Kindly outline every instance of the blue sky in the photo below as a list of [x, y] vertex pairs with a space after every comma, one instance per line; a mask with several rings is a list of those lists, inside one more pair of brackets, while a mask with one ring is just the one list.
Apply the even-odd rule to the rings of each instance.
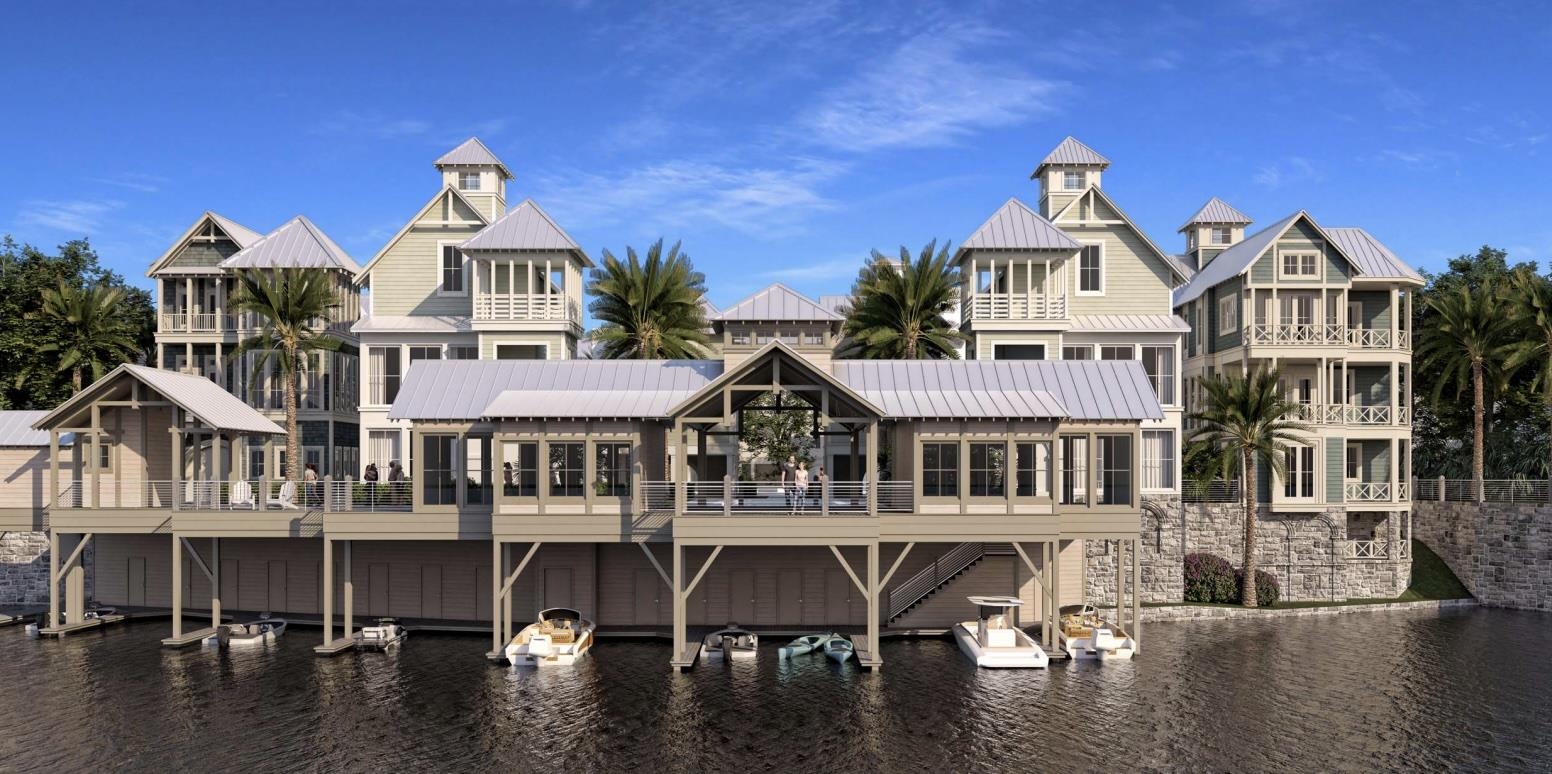
[[781, 2], [777, 3], [425, 2], [212, 4], [40, 3], [7, 6], [0, 66], [0, 232], [42, 246], [88, 235], [111, 267], [142, 283], [145, 268], [206, 208], [265, 232], [297, 213], [307, 214], [364, 264], [440, 185], [430, 161], [470, 135], [478, 135], [515, 171], [508, 202], [532, 195], [591, 253], [682, 239], [720, 305], [774, 280], [811, 293], [844, 291], [868, 250], [963, 239], [1008, 197], [1038, 198], [1028, 173], [1068, 133], [1112, 159], [1104, 187], [1162, 246], [1184, 249], [1175, 229], [1209, 196], [1219, 195], [1264, 225], [1302, 207], [1324, 225], [1363, 225], [1415, 265], [1431, 269], [1486, 242], [1509, 249], [1515, 259], [1552, 259], [1552, 9], [1536, 2], [1412, 4], [1263, 0], [1233, 4]]

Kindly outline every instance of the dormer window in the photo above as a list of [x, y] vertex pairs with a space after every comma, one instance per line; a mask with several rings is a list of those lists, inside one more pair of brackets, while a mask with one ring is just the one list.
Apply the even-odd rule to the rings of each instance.
[[477, 191], [481, 189], [480, 176], [479, 172], [460, 172], [458, 175], [458, 184], [460, 190], [469, 191]]
[[1074, 191], [1082, 189], [1083, 183], [1083, 174], [1079, 171], [1063, 171], [1063, 190]]
[[1211, 243], [1215, 245], [1227, 245], [1231, 243], [1231, 228], [1218, 228], [1216, 227], [1211, 229]]

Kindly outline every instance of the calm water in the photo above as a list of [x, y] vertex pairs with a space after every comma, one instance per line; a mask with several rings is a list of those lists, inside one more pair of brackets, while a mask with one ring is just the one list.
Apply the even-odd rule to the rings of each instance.
[[1543, 614], [1474, 610], [1437, 617], [1411, 612], [1260, 622], [1161, 624], [1148, 626], [1145, 656], [1130, 664], [1059, 665], [1047, 671], [976, 671], [947, 640], [888, 641], [883, 647], [885, 670], [871, 675], [815, 657], [782, 664], [768, 646], [756, 661], [671, 674], [667, 644], [605, 640], [582, 668], [518, 672], [485, 663], [485, 638], [420, 635], [398, 655], [352, 654], [330, 660], [313, 656], [318, 631], [295, 628], [278, 648], [256, 652], [164, 651], [157, 646], [167, 622], [144, 623], [57, 642], [28, 640], [20, 630], [0, 630], [0, 768], [200, 769], [239, 765], [246, 772], [297, 770], [459, 771], [564, 766], [565, 772], [640, 767], [640, 771], [783, 768], [838, 764], [857, 770], [988, 770], [1235, 770], [1480, 769], [1545, 771], [1552, 767], [1552, 618]]

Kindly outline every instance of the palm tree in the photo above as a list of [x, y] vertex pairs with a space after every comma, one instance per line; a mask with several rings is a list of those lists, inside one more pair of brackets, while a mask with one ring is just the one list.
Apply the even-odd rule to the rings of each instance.
[[249, 385], [255, 385], [270, 362], [274, 361], [284, 385], [283, 391], [287, 438], [287, 478], [299, 482], [302, 469], [297, 414], [299, 376], [308, 369], [317, 353], [338, 351], [344, 342], [327, 332], [328, 320], [340, 305], [330, 274], [324, 271], [286, 268], [266, 271], [238, 270], [230, 306], [233, 311], [254, 314], [259, 332], [239, 342], [226, 358], [232, 362], [250, 352], [257, 353]]
[[1444, 390], [1453, 386], [1457, 397], [1469, 386], [1473, 395], [1473, 425], [1472, 478], [1477, 497], [1481, 497], [1483, 489], [1486, 392], [1488, 382], [1500, 384], [1504, 378], [1508, 360], [1513, 355], [1520, 321], [1514, 314], [1504, 314], [1497, 297], [1498, 287], [1489, 281], [1476, 289], [1463, 285], [1427, 299], [1427, 305], [1434, 318], [1432, 325], [1422, 330], [1417, 350], [1420, 370], [1441, 374], [1433, 388], [1436, 403]]
[[43, 342], [38, 348], [39, 352], [59, 353], [58, 371], [71, 371], [72, 393], [78, 393], [84, 385], [85, 370], [90, 369], [94, 381], [117, 365], [133, 360], [139, 350], [134, 329], [121, 307], [126, 297], [126, 290], [101, 283], [80, 288], [61, 280], [57, 288], [44, 290], [38, 315], [53, 324], [51, 340]]
[[675, 359], [705, 357], [710, 340], [706, 315], [702, 302], [705, 292], [705, 276], [695, 270], [688, 255], [680, 252], [678, 242], [664, 256], [662, 239], [649, 246], [644, 263], [633, 248], [627, 247], [627, 261], [621, 261], [605, 249], [602, 266], [593, 270], [586, 290], [594, 297], [588, 311], [603, 324], [589, 335], [597, 347], [595, 357], [614, 359]]
[[[1528, 334], [1512, 346], [1512, 351], [1505, 368], [1512, 371], [1529, 365], [1533, 370], [1531, 389], [1542, 388], [1544, 396], [1544, 404], [1552, 416], [1552, 280], [1526, 268], [1522, 268], [1511, 277], [1514, 305], [1523, 330]], [[1546, 476], [1552, 476], [1552, 462], [1548, 463]]]
[[860, 271], [852, 289], [851, 299], [844, 311], [846, 318], [842, 332], [848, 343], [843, 350], [846, 356], [867, 359], [958, 359], [957, 345], [969, 339], [946, 319], [958, 301], [959, 271], [951, 265], [948, 244], [935, 252], [936, 240], [928, 243], [914, 260], [906, 247], [901, 247], [898, 263], [874, 249], [870, 260]]
[[1255, 534], [1258, 517], [1257, 483], [1260, 465], [1265, 465], [1279, 476], [1287, 475], [1286, 456], [1290, 444], [1304, 444], [1310, 427], [1288, 417], [1299, 415], [1300, 406], [1288, 400], [1279, 388], [1280, 373], [1274, 369], [1257, 371], [1247, 377], [1217, 376], [1206, 379], [1204, 408], [1191, 416], [1199, 425], [1191, 440], [1205, 440], [1222, 452], [1221, 465], [1226, 479], [1237, 469], [1240, 473], [1245, 522], [1242, 604], [1249, 607], [1257, 606]]

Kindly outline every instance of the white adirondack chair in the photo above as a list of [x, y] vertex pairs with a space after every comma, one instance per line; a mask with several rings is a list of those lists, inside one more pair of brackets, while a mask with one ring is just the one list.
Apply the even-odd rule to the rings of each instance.
[[254, 510], [258, 508], [252, 485], [246, 481], [237, 481], [230, 486], [229, 493], [229, 506], [233, 509], [243, 508]]
[[298, 509], [299, 507], [295, 501], [297, 488], [295, 482], [288, 480], [281, 485], [277, 496], [266, 498], [266, 507], [273, 506], [277, 506], [284, 509]]

